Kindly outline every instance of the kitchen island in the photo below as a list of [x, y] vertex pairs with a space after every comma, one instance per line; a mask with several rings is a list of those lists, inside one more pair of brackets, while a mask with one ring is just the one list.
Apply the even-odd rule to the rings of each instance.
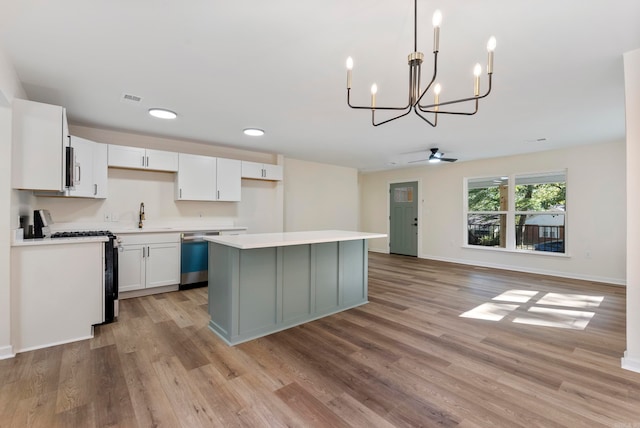
[[368, 295], [368, 264], [367, 239], [387, 237], [383, 234], [331, 230], [204, 237], [209, 243], [209, 264], [208, 307], [211, 318], [209, 327], [227, 343], [233, 345], [289, 328], [303, 323], [367, 303]]

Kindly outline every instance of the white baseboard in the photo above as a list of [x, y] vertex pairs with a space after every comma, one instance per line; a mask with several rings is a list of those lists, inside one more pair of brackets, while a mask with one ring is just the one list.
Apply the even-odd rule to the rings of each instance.
[[625, 351], [624, 356], [621, 360], [621, 367], [624, 369], [640, 373], [640, 359], [636, 358], [630, 358], [628, 355], [627, 351]]
[[[556, 277], [596, 282], [619, 286], [626, 286], [626, 279], [603, 277], [597, 276], [546, 270], [540, 269], [535, 269], [527, 267], [496, 264], [464, 259], [460, 259], [419, 255], [418, 258], [429, 260], [439, 261], [479, 267], [490, 268], [512, 271], [535, 274], [552, 276]], [[390, 254], [388, 250], [379, 249], [370, 247], [368, 251], [383, 254]]]
[[0, 360], [5, 359], [12, 358], [16, 355], [13, 351], [13, 346], [10, 345], [6, 346], [0, 347]]
[[498, 269], [512, 271], [535, 274], [552, 276], [556, 277], [589, 281], [610, 284], [608, 285], [626, 286], [626, 280], [624, 279], [587, 275], [539, 269], [533, 269], [528, 267], [505, 265], [475, 261], [460, 259], [455, 259], [427, 256], [421, 255], [420, 258], [439, 261], [461, 264], [473, 266]]
[[66, 340], [49, 343], [45, 344], [18, 349], [17, 352], [21, 353], [50, 347], [66, 344], [84, 340], [93, 339], [93, 325], [92, 327], [92, 331], [91, 335], [74, 338]]

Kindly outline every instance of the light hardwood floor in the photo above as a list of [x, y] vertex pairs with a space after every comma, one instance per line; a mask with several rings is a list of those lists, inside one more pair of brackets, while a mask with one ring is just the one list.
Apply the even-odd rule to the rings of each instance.
[[14, 359], [0, 361], [0, 427], [223, 427], [246, 426], [340, 427], [445, 426], [476, 427], [640, 427], [640, 374], [620, 369], [620, 359], [625, 349], [625, 289], [621, 287], [371, 253], [369, 268], [369, 301], [367, 305], [230, 348], [207, 329], [206, 288], [196, 289], [122, 301], [119, 322], [97, 327], [95, 339], [20, 354]]

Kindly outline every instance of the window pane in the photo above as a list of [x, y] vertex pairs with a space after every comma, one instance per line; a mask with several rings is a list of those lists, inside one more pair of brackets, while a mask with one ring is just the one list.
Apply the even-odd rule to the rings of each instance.
[[472, 179], [468, 180], [468, 211], [504, 211], [508, 210], [508, 177], [490, 177], [488, 178]]
[[407, 203], [413, 202], [413, 187], [399, 187], [394, 189], [394, 202], [400, 203], [403, 202], [409, 202]]
[[564, 172], [557, 173], [531, 176], [516, 176], [515, 197], [516, 211], [546, 211], [555, 210], [564, 211], [566, 203], [566, 177]]
[[505, 235], [501, 232], [506, 230], [506, 214], [487, 215], [475, 214], [468, 214], [468, 245], [475, 245], [505, 248]]
[[557, 252], [564, 253], [565, 249], [564, 245], [565, 217], [564, 213], [547, 213], [543, 214], [516, 215], [516, 248], [537, 251]]

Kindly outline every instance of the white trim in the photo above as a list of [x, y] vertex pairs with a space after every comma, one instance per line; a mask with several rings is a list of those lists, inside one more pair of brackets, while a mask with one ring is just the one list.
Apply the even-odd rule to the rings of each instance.
[[640, 373], [640, 359], [633, 359], [628, 357], [628, 353], [629, 352], [625, 351], [624, 356], [621, 360], [621, 368], [632, 371]]
[[0, 347], [0, 360], [16, 357], [14, 356], [17, 355], [13, 352], [13, 348], [11, 345], [7, 345], [9, 346]]
[[586, 275], [539, 269], [533, 269], [528, 267], [505, 265], [460, 259], [420, 255], [419, 258], [430, 260], [440, 261], [468, 265], [473, 266], [490, 268], [527, 273], [552, 276], [564, 278], [581, 280], [604, 283], [609, 285], [626, 286], [626, 279], [605, 277]]
[[20, 349], [19, 348], [15, 353], [26, 352], [46, 348], [61, 345], [75, 342], [94, 338], [93, 331], [93, 325], [92, 327], [92, 332], [89, 336], [85, 336], [62, 341], [49, 343]]

